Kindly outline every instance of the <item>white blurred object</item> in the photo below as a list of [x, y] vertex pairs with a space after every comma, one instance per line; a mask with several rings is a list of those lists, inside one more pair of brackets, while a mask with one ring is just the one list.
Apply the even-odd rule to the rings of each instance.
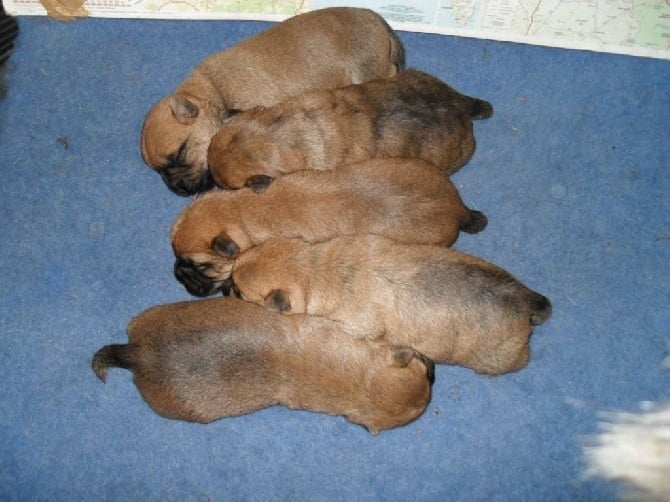
[[601, 414], [604, 421], [599, 424], [599, 434], [593, 438], [593, 443], [584, 447], [585, 455], [589, 465], [585, 473], [587, 477], [599, 476], [612, 481], [620, 482], [624, 485], [623, 498], [631, 500], [650, 501], [670, 501], [670, 402], [659, 404], [644, 401], [641, 405], [642, 413], [613, 412]]

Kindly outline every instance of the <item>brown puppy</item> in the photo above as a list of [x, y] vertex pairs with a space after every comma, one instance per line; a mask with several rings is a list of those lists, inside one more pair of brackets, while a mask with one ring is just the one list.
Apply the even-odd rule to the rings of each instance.
[[382, 17], [368, 9], [346, 8], [327, 8], [293, 17], [229, 49], [206, 58], [177, 89], [173, 95], [164, 98], [154, 105], [145, 119], [141, 135], [141, 152], [146, 163], [160, 173], [169, 189], [186, 196], [212, 187], [207, 165], [207, 149], [211, 138], [229, 117], [238, 111], [260, 106], [271, 106], [287, 98], [309, 90], [337, 87], [392, 76], [404, 67], [404, 49], [400, 40]]
[[540, 324], [550, 316], [551, 306], [547, 298], [529, 289], [499, 267], [464, 253], [438, 246], [401, 244], [376, 236], [349, 236], [315, 244], [306, 243], [297, 239], [270, 240], [246, 251], [237, 258], [232, 274], [235, 291], [244, 299], [282, 312], [305, 313], [339, 321], [343, 329], [358, 338], [383, 337], [390, 343], [410, 346], [437, 362], [462, 365], [484, 374], [499, 374], [522, 369], [530, 358], [529, 339], [533, 326]]
[[463, 204], [454, 185], [442, 176], [437, 167], [417, 159], [386, 159], [369, 161], [334, 171], [300, 171], [277, 179], [260, 195], [248, 189], [208, 193], [192, 202], [174, 222], [171, 234], [172, 247], [176, 257], [175, 276], [192, 295], [205, 296], [220, 291], [227, 292], [233, 261], [239, 252], [272, 237], [296, 237], [312, 242], [324, 240], [340, 235], [367, 233], [382, 235], [404, 242], [452, 245], [461, 230], [472, 233], [482, 230], [488, 222], [483, 214], [469, 209]]
[[290, 99], [270, 108], [250, 110], [233, 118], [212, 138], [208, 155], [209, 169], [216, 185], [227, 188], [240, 188], [256, 177], [275, 177], [303, 169], [328, 170], [371, 158], [398, 157], [417, 157], [433, 163], [449, 175], [464, 165], [473, 155], [475, 148], [472, 120], [491, 117], [493, 110], [488, 102], [463, 95], [431, 75], [414, 70], [407, 70], [391, 78], [330, 90], [315, 91]]
[[128, 328], [129, 343], [124, 345], [107, 345], [96, 353], [92, 361], [94, 372], [104, 381], [109, 367], [121, 367], [133, 371], [135, 383], [146, 402], [159, 414], [168, 418], [206, 423], [221, 418], [245, 414], [277, 404], [292, 408], [345, 416], [348, 420], [366, 427], [371, 433], [405, 424], [420, 416], [430, 399], [434, 364], [410, 348], [391, 345], [381, 341], [357, 341], [340, 331], [336, 322], [308, 316], [282, 316], [234, 298], [219, 298], [158, 306], [147, 310], [131, 321]]

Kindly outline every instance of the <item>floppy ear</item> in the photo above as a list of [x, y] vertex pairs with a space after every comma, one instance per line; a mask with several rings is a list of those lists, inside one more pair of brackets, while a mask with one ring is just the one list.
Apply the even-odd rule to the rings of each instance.
[[255, 193], [260, 193], [264, 192], [267, 187], [274, 181], [273, 177], [265, 175], [254, 175], [246, 179], [245, 186], [250, 188]]
[[286, 292], [282, 290], [273, 290], [266, 296], [264, 304], [266, 308], [272, 311], [285, 312], [290, 312], [291, 308], [290, 301]]
[[191, 101], [183, 95], [172, 95], [169, 100], [173, 115], [181, 124], [189, 124], [193, 122], [198, 115], [199, 111], [198, 107]]
[[212, 242], [212, 248], [216, 254], [223, 257], [230, 258], [235, 258], [239, 254], [240, 250], [236, 243], [229, 238], [225, 233], [214, 238]]
[[228, 120], [234, 116], [242, 112], [242, 110], [229, 108], [225, 108], [227, 109], [222, 110], [220, 114], [220, 118], [222, 122], [224, 122]]
[[406, 367], [415, 356], [416, 355], [416, 351], [410, 347], [405, 346], [401, 346], [393, 345], [392, 348], [392, 352], [390, 365], [393, 367], [397, 367], [401, 368]]

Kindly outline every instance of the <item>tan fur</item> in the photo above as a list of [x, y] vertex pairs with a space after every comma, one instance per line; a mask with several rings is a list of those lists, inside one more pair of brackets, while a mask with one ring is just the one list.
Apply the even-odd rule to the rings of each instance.
[[275, 177], [303, 169], [327, 170], [372, 158], [399, 157], [417, 157], [430, 162], [442, 169], [445, 175], [453, 174], [473, 156], [475, 145], [472, 120], [489, 117], [493, 110], [490, 103], [463, 95], [431, 75], [415, 70], [407, 70], [391, 78], [330, 90], [315, 91], [295, 97], [272, 107], [247, 111], [227, 122], [211, 141], [208, 156], [209, 167], [214, 183], [225, 188], [242, 188], [250, 177], [261, 175]]
[[[401, 42], [382, 17], [368, 9], [346, 8], [327, 8], [313, 11], [293, 17], [224, 51], [206, 58], [176, 90], [174, 94], [159, 101], [147, 115], [141, 132], [141, 152], [146, 164], [160, 172], [171, 190], [182, 195], [195, 193], [209, 187], [207, 164], [207, 148], [211, 138], [233, 111], [245, 110], [258, 106], [271, 106], [287, 98], [309, 90], [331, 88], [393, 76], [404, 67], [404, 49]], [[183, 144], [185, 148], [182, 155], [178, 154]]]
[[[418, 159], [386, 159], [369, 161], [335, 171], [301, 171], [277, 179], [261, 194], [253, 193], [250, 189], [213, 192], [197, 198], [180, 215], [173, 224], [171, 238], [173, 250], [177, 259], [175, 274], [192, 294], [203, 296], [219, 290], [230, 274], [234, 257], [239, 252], [273, 237], [297, 237], [312, 242], [328, 239], [336, 236], [366, 233], [382, 235], [403, 242], [452, 245], [460, 231], [477, 232], [486, 226], [486, 217], [477, 211], [471, 211], [463, 204], [454, 185], [440, 174], [436, 167]], [[234, 243], [235, 250], [217, 249], [213, 244], [216, 240]]]
[[437, 362], [462, 365], [484, 374], [498, 374], [522, 369], [529, 360], [529, 339], [533, 325], [541, 323], [549, 316], [551, 308], [546, 298], [530, 290], [505, 271], [492, 264], [457, 251], [437, 246], [400, 244], [377, 236], [349, 236], [315, 244], [306, 243], [297, 239], [270, 240], [243, 253], [237, 258], [232, 274], [234, 287], [245, 300], [285, 312], [310, 314], [339, 321], [346, 331], [358, 338], [382, 337], [390, 343], [410, 346]]
[[282, 316], [232, 297], [163, 305], [149, 309], [132, 320], [128, 328], [128, 345], [107, 345], [96, 353], [92, 362], [93, 370], [104, 382], [109, 367], [122, 367], [133, 371], [135, 383], [146, 402], [159, 414], [168, 418], [207, 423], [225, 417], [240, 415], [278, 404], [291, 408], [340, 415], [367, 428], [371, 433], [405, 424], [419, 417], [429, 402], [434, 368], [431, 362], [411, 349], [381, 342], [357, 341], [340, 331], [335, 322], [307, 316]]

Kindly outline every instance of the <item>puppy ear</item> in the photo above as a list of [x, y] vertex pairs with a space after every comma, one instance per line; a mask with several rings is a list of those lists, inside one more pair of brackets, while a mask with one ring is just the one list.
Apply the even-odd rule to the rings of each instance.
[[220, 114], [220, 118], [222, 122], [224, 122], [228, 120], [234, 116], [242, 112], [242, 110], [229, 108], [225, 108], [227, 109], [222, 110]]
[[393, 367], [405, 368], [410, 362], [416, 355], [416, 351], [410, 347], [394, 345], [392, 348], [391, 363], [389, 364]]
[[239, 254], [240, 250], [236, 243], [229, 238], [226, 234], [222, 234], [222, 235], [215, 237], [212, 243], [212, 250], [220, 256], [228, 258], [235, 258]]
[[290, 301], [286, 292], [282, 290], [273, 290], [266, 296], [264, 304], [266, 308], [273, 311], [284, 312], [290, 312], [291, 308]]
[[199, 111], [198, 106], [183, 95], [172, 95], [169, 100], [173, 115], [181, 124], [189, 124], [193, 122], [198, 115]]
[[245, 186], [250, 188], [255, 193], [260, 193], [264, 192], [267, 187], [274, 181], [273, 177], [265, 175], [253, 175], [246, 180]]

